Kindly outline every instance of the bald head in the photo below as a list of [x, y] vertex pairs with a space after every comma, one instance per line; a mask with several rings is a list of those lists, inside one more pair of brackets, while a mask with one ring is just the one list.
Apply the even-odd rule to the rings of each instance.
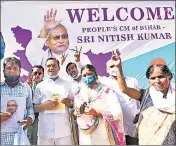
[[64, 28], [66, 27], [60, 24], [59, 23], [56, 27], [49, 32], [49, 36], [53, 36], [54, 34], [59, 32], [59, 33], [63, 34], [63, 33], [68, 35], [67, 30], [68, 29]]
[[69, 42], [68, 35], [66, 28], [62, 25], [58, 25], [52, 30], [51, 30], [49, 34], [46, 42], [46, 46], [48, 46], [48, 47], [53, 53], [58, 54], [62, 54], [67, 50], [69, 46]]
[[15, 100], [11, 100], [7, 102], [7, 107], [6, 111], [11, 113], [12, 114], [16, 112], [18, 107], [17, 102]]

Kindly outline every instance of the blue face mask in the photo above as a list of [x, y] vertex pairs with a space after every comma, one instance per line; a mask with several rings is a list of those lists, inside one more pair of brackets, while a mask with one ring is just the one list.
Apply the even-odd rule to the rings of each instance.
[[89, 86], [93, 84], [96, 80], [97, 79], [95, 75], [88, 75], [90, 76], [83, 77], [84, 83]]
[[5, 79], [10, 82], [14, 82], [18, 80], [20, 76], [10, 76], [4, 75]]

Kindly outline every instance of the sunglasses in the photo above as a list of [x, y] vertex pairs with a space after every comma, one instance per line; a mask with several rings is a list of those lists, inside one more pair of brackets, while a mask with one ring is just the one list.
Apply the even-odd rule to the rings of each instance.
[[41, 72], [34, 72], [33, 75], [38, 75], [36, 74], [40, 75], [44, 73]]

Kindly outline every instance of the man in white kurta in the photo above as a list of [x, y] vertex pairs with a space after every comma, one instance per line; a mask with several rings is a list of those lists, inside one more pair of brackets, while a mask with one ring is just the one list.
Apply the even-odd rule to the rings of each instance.
[[[38, 144], [41, 145], [73, 145], [72, 140], [70, 124], [69, 117], [69, 112], [68, 107], [72, 107], [73, 103], [71, 99], [73, 96], [72, 97], [71, 85], [69, 82], [62, 79], [58, 76], [59, 69], [59, 65], [57, 60], [54, 58], [50, 58], [46, 63], [46, 71], [48, 74], [48, 78], [42, 82], [38, 84], [36, 88], [35, 93], [33, 100], [34, 106], [34, 110], [39, 112], [39, 116], [38, 135]], [[52, 110], [57, 106], [61, 106], [60, 105], [64, 106], [62, 105], [65, 104], [65, 108]], [[52, 98], [55, 95], [59, 96], [59, 99], [56, 100]]]
[[[116, 94], [119, 100], [122, 110], [123, 114], [124, 130], [126, 136], [127, 144], [137, 145], [137, 139], [131, 138], [128, 134], [129, 127], [132, 126], [134, 118], [135, 118], [136, 114], [138, 114], [139, 110], [140, 102], [136, 100], [131, 98], [125, 94], [121, 92], [121, 91], [117, 82], [118, 78], [114, 73], [115, 73], [113, 69], [113, 64], [107, 62], [106, 68], [107, 66], [107, 72], [108, 72], [110, 76], [108, 78], [106, 77], [100, 77], [100, 82], [110, 87]], [[139, 89], [139, 86], [138, 81], [134, 78], [133, 77], [129, 77], [125, 76], [125, 81], [126, 79], [127, 86], [132, 88]], [[128, 142], [129, 140], [129, 144]]]

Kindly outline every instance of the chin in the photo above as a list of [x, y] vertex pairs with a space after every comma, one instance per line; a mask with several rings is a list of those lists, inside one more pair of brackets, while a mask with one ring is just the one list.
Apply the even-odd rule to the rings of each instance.
[[162, 91], [166, 90], [162, 88], [154, 88], [158, 91], [164, 92]]
[[57, 50], [53, 51], [55, 54], [61, 54], [68, 50], [68, 47], [64, 46], [65, 47], [59, 47], [55, 49]]

